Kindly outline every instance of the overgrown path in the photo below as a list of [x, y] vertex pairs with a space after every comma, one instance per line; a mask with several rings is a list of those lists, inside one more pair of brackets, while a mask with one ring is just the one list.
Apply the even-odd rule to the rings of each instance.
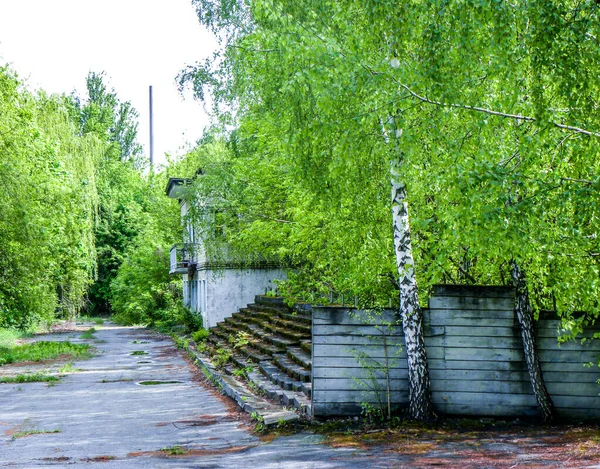
[[305, 432], [269, 440], [260, 438], [250, 431], [251, 423], [247, 415], [205, 383], [198, 370], [185, 359], [169, 338], [138, 328], [125, 328], [112, 325], [96, 326], [97, 332], [82, 334], [93, 324], [87, 324], [80, 330], [38, 337], [34, 340], [68, 340], [75, 343], [88, 343], [96, 349], [93, 358], [71, 362], [66, 359], [51, 360], [40, 364], [14, 364], [0, 367], [0, 377], [42, 372], [63, 376], [59, 382], [0, 384], [0, 467], [22, 468], [50, 467], [123, 468], [284, 468], [423, 468], [446, 467], [466, 469], [523, 467], [532, 468], [600, 468], [600, 432], [597, 426], [534, 427], [513, 425], [481, 428], [478, 421], [464, 428], [462, 422], [430, 429], [407, 425], [395, 429], [356, 434], [343, 431], [326, 437]]
[[[321, 437], [305, 434], [282, 438], [268, 443], [262, 441], [248, 430], [251, 423], [245, 414], [240, 414], [235, 406], [204, 384], [197, 370], [185, 360], [169, 339], [143, 329], [101, 325], [91, 338], [82, 338], [82, 332], [71, 332], [36, 338], [36, 340], [65, 340], [90, 343], [97, 349], [91, 359], [74, 362], [65, 368], [64, 364], [46, 363], [42, 365], [51, 372], [68, 371], [58, 383], [0, 384], [0, 467], [26, 468], [44, 466], [77, 466], [111, 468], [142, 467], [212, 468], [269, 467], [366, 467], [353, 449], [335, 449], [320, 444]], [[39, 370], [39, 366], [0, 367], [1, 374]]]

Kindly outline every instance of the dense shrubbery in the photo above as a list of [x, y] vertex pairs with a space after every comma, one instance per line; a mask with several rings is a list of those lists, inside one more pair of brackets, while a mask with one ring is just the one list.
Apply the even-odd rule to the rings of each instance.
[[91, 73], [87, 80], [87, 95], [83, 100], [76, 96], [47, 96], [42, 93], [35, 94], [25, 89], [14, 73], [7, 68], [0, 68], [0, 264], [0, 327], [30, 328], [44, 321], [49, 322], [58, 317], [74, 318], [83, 310], [95, 314], [106, 314], [114, 310], [121, 321], [144, 323], [185, 320], [177, 281], [168, 277], [168, 258], [170, 245], [180, 237], [180, 224], [175, 202], [164, 196], [165, 175], [144, 175], [141, 148], [137, 142], [137, 114], [128, 102], [120, 102], [114, 91], [107, 88], [102, 74]]

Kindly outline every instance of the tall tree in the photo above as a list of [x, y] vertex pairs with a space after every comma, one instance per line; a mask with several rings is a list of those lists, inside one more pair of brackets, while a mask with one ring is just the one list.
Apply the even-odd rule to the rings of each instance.
[[124, 258], [125, 250], [133, 241], [143, 223], [142, 215], [146, 201], [146, 186], [141, 171], [144, 166], [140, 145], [137, 140], [138, 114], [129, 101], [121, 102], [114, 89], [107, 88], [105, 73], [89, 72], [86, 81], [87, 96], [81, 98], [74, 95], [71, 98], [71, 116], [79, 124], [81, 135], [94, 135], [104, 143], [104, 156], [100, 162], [98, 170], [98, 189], [99, 199], [98, 216], [95, 228], [95, 237], [98, 254], [98, 266], [97, 277], [89, 293], [89, 308], [93, 313], [108, 314], [111, 310], [111, 284]]
[[[200, 20], [220, 35], [225, 49], [214, 60], [184, 70], [181, 82], [191, 83], [200, 99], [209, 93], [224, 123], [240, 126], [240, 137], [257, 142], [258, 154], [275, 158], [280, 151], [296, 184], [310, 201], [319, 200], [342, 220], [345, 208], [362, 215], [368, 202], [379, 211], [390, 199], [381, 192], [383, 181], [389, 181], [389, 162], [401, 162], [401, 174], [394, 178], [394, 238], [397, 242], [398, 275], [405, 286], [404, 312], [419, 305], [416, 284], [423, 293], [434, 282], [464, 279], [479, 283], [511, 282], [510, 260], [526, 270], [534, 309], [553, 301], [575, 330], [584, 323], [570, 320], [570, 312], [579, 308], [598, 316], [598, 168], [599, 132], [594, 117], [600, 92], [594, 74], [600, 66], [598, 6], [594, 1], [539, 0], [509, 3], [492, 1], [430, 2], [304, 0], [299, 2], [196, 0]], [[386, 241], [369, 244], [378, 217], [368, 217], [357, 230], [343, 229], [357, 246], [353, 255], [343, 248], [335, 252], [339, 260], [358, 257], [366, 246], [375, 246], [367, 258], [383, 260], [383, 269], [374, 263], [346, 262], [347, 266], [361, 265], [371, 271], [361, 276], [343, 265], [336, 265], [354, 285], [392, 272], [393, 248]], [[381, 122], [387, 123], [390, 115], [402, 136], [397, 145], [387, 144], [381, 136]], [[412, 232], [408, 230], [408, 212], [404, 202], [410, 203]], [[319, 229], [336, 225], [325, 216]], [[358, 197], [359, 188], [379, 198]], [[287, 213], [299, 215], [295, 199]], [[327, 258], [328, 254], [313, 243], [310, 247]], [[431, 409], [424, 403], [410, 410], [418, 417], [417, 408]], [[415, 282], [407, 277], [414, 265]], [[428, 399], [427, 392], [414, 394]], [[294, 224], [292, 233], [302, 233]], [[540, 382], [533, 382], [537, 394]], [[532, 342], [524, 347], [534, 351]], [[304, 220], [292, 218], [300, 226]]]
[[43, 93], [33, 94], [25, 89], [14, 72], [7, 68], [0, 67], [0, 193], [2, 200], [0, 208], [0, 326], [30, 327], [41, 321], [51, 321], [58, 312], [69, 317], [75, 316], [83, 306], [86, 291], [94, 276], [96, 267], [96, 254], [93, 234], [95, 214], [97, 207], [96, 175], [102, 149], [100, 142], [92, 136], [80, 137], [68, 114], [68, 108], [61, 97], [48, 97]]

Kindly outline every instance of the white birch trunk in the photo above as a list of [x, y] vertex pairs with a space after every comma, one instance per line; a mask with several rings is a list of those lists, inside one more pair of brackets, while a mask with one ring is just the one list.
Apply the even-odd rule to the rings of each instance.
[[552, 400], [547, 391], [542, 373], [540, 364], [535, 344], [535, 339], [533, 326], [534, 316], [529, 297], [525, 275], [516, 262], [512, 259], [511, 264], [511, 274], [516, 291], [516, 296], [515, 309], [520, 326], [523, 348], [533, 391], [543, 416], [544, 421], [548, 423], [555, 419], [556, 413]]
[[417, 284], [414, 267], [409, 223], [408, 206], [406, 199], [406, 189], [399, 175], [400, 166], [398, 161], [394, 161], [391, 166], [392, 204], [392, 215], [394, 242], [400, 290], [400, 310], [405, 338], [408, 366], [409, 384], [409, 416], [414, 419], [424, 421], [436, 419], [431, 397], [431, 387], [424, 341], [423, 328], [423, 312], [419, 305]]

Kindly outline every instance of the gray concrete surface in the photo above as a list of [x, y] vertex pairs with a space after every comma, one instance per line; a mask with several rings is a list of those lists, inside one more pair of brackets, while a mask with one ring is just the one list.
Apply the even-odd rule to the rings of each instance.
[[[324, 444], [325, 438], [317, 434], [303, 433], [264, 441], [249, 431], [251, 421], [235, 404], [204, 383], [197, 368], [186, 361], [170, 340], [139, 328], [122, 328], [112, 325], [100, 326], [95, 339], [80, 339], [81, 332], [92, 325], [85, 325], [80, 331], [57, 334], [35, 340], [67, 340], [90, 343], [98, 350], [92, 359], [73, 362], [72, 367], [80, 370], [66, 374], [59, 383], [0, 384], [0, 468], [77, 467], [110, 469], [123, 468], [271, 469], [340, 468], [453, 468], [470, 469], [493, 468], [580, 468], [600, 469], [600, 428], [593, 426], [542, 427], [518, 426], [494, 430], [421, 429], [419, 426], [339, 438]], [[0, 376], [40, 371], [58, 373], [65, 359], [43, 364], [9, 365], [0, 367]], [[144, 380], [171, 382], [152, 386], [139, 385]], [[178, 446], [185, 454], [172, 454]]]
[[[35, 340], [70, 340], [74, 342], [89, 342], [98, 350], [92, 359], [73, 362], [73, 367], [80, 370], [68, 374], [59, 383], [0, 384], [0, 467], [31, 468], [47, 466], [57, 467], [146, 468], [241, 468], [245, 467], [286, 468], [389, 467], [384, 458], [374, 465], [370, 455], [349, 449], [334, 449], [321, 443], [322, 438], [316, 435], [304, 434], [280, 438], [266, 444], [248, 430], [249, 419], [233, 405], [203, 384], [194, 370], [168, 338], [154, 336], [145, 330], [108, 325], [97, 327], [96, 339], [82, 340], [80, 332], [56, 334]], [[170, 381], [174, 383], [146, 386], [138, 384], [144, 380]], [[186, 453], [178, 456], [162, 450], [180, 446]], [[3, 374], [11, 374], [11, 366], [1, 367]], [[56, 371], [56, 364], [47, 364], [51, 371]], [[145, 354], [131, 354], [137, 351]]]

